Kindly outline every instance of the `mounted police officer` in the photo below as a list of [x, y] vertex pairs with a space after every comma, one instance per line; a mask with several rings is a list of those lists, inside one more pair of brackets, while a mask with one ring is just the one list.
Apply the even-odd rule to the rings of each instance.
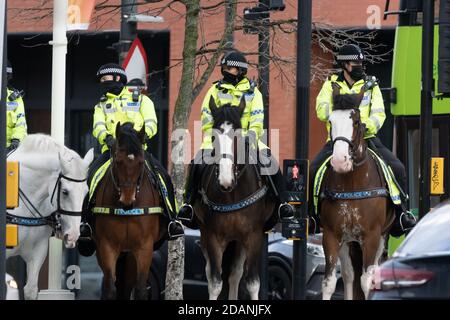
[[[130, 91], [126, 85], [127, 81], [127, 77], [124, 69], [120, 66], [111, 62], [100, 67], [97, 73], [97, 78], [102, 88], [102, 95], [99, 102], [94, 108], [93, 127], [93, 136], [97, 139], [101, 146], [101, 155], [90, 165], [88, 176], [88, 184], [91, 188], [91, 182], [94, 175], [100, 167], [108, 161], [111, 157], [110, 151], [115, 143], [115, 133], [117, 123], [133, 122], [135, 130], [140, 130], [144, 125], [146, 134], [144, 149], [148, 150], [150, 139], [157, 134], [157, 119], [153, 102], [139, 90], [134, 90]], [[146, 150], [145, 157], [152, 168], [162, 175], [165, 183], [169, 190], [169, 197], [173, 197], [173, 186], [167, 172], [157, 160]], [[184, 235], [183, 227], [176, 219], [174, 215], [168, 212], [170, 221], [168, 229], [170, 239]], [[90, 241], [92, 230], [88, 223], [89, 216], [85, 206], [80, 232], [80, 241]], [[173, 203], [173, 198], [171, 198], [171, 203]]]
[[27, 134], [27, 126], [25, 114], [24, 103], [22, 98], [24, 94], [23, 91], [20, 91], [10, 86], [10, 81], [13, 75], [13, 69], [11, 64], [8, 59], [6, 69], [8, 86], [7, 84], [7, 100], [6, 104], [7, 110], [7, 127], [6, 140], [7, 154], [18, 148], [20, 142], [24, 139]]
[[223, 105], [230, 104], [237, 107], [243, 97], [245, 99], [246, 105], [241, 119], [242, 129], [246, 136], [246, 147], [255, 149], [257, 145], [265, 154], [265, 159], [271, 159], [264, 164], [260, 161], [261, 166], [274, 168], [276, 165], [275, 174], [265, 173], [271, 179], [275, 194], [279, 196], [280, 200], [279, 214], [281, 218], [289, 218], [293, 217], [293, 208], [284, 201], [283, 197], [284, 185], [284, 181], [280, 170], [276, 161], [270, 154], [270, 149], [259, 141], [263, 133], [264, 112], [262, 95], [254, 82], [246, 77], [248, 66], [247, 61], [243, 54], [237, 51], [231, 51], [223, 57], [220, 64], [223, 77], [221, 80], [215, 82], [208, 91], [202, 103], [201, 112], [202, 130], [204, 137], [201, 149], [191, 162], [185, 189], [184, 199], [184, 203], [179, 212], [178, 218], [187, 221], [191, 221], [193, 217], [193, 207], [198, 191], [200, 178], [205, 164], [206, 157], [210, 157], [213, 151], [212, 131], [214, 120], [209, 105], [210, 98], [213, 97], [215, 103], [219, 108]]
[[328, 139], [325, 145], [312, 162], [311, 167], [311, 171], [310, 190], [312, 190], [315, 173], [327, 158], [332, 155], [333, 149], [333, 145], [330, 139], [330, 124], [328, 121], [329, 116], [333, 109], [333, 88], [338, 88], [340, 94], [357, 94], [364, 90], [365, 94], [360, 104], [359, 108], [361, 116], [361, 120], [366, 126], [365, 138], [369, 147], [379, 154], [384, 161], [391, 167], [402, 191], [402, 209], [396, 210], [396, 222], [391, 230], [391, 234], [397, 237], [411, 229], [415, 224], [414, 216], [407, 210], [407, 198], [406, 193], [407, 187], [405, 167], [390, 150], [385, 147], [376, 135], [381, 128], [386, 117], [382, 95], [375, 77], [366, 75], [363, 63], [365, 60], [365, 56], [361, 49], [356, 45], [352, 44], [348, 44], [341, 47], [336, 58], [337, 62], [342, 70], [340, 73], [331, 75], [323, 85], [316, 101], [316, 108], [317, 116], [321, 121], [326, 122], [328, 134]]

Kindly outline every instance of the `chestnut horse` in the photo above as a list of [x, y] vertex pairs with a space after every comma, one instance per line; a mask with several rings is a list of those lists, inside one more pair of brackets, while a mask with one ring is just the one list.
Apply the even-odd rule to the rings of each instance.
[[154, 178], [146, 165], [143, 146], [145, 134], [144, 126], [140, 132], [136, 132], [131, 123], [125, 123], [122, 127], [119, 122], [116, 128], [116, 143], [111, 152], [112, 154], [111, 165], [97, 188], [92, 209], [95, 219], [93, 236], [97, 247], [97, 259], [104, 275], [102, 286], [102, 299], [116, 299], [118, 294], [116, 286], [116, 263], [119, 256], [122, 252], [129, 252], [128, 256], [134, 257], [134, 263], [129, 263], [130, 259], [127, 259], [127, 267], [133, 266], [135, 270], [127, 270], [125, 276], [125, 298], [129, 299], [134, 288], [134, 299], [147, 299], [147, 284], [148, 274], [152, 259], [154, 244], [164, 236], [166, 229], [160, 226], [162, 209], [163, 205], [158, 192], [152, 183]]
[[[243, 140], [240, 132], [241, 126], [241, 117], [245, 108], [245, 102], [243, 98], [239, 106], [222, 105], [219, 109], [216, 105], [212, 97], [209, 104], [214, 123], [216, 150], [215, 154], [217, 161], [213, 161], [205, 166], [199, 185], [201, 197], [194, 205], [195, 218], [198, 223], [201, 234], [201, 248], [206, 261], [206, 274], [208, 281], [209, 299], [214, 300], [218, 298], [222, 290], [222, 271], [230, 268], [228, 280], [229, 286], [228, 299], [237, 299], [240, 280], [244, 276], [247, 290], [253, 300], [258, 299], [260, 284], [259, 271], [264, 231], [268, 229], [266, 223], [272, 217], [276, 204], [276, 200], [269, 191], [267, 178], [260, 173], [260, 169], [255, 163], [249, 165], [250, 161], [238, 161], [245, 152]], [[233, 248], [230, 261], [222, 261], [224, 252], [230, 243]], [[237, 154], [238, 146], [241, 146], [241, 154]]]
[[386, 237], [394, 218], [394, 206], [389, 198], [388, 189], [381, 171], [372, 154], [368, 150], [364, 137], [365, 129], [365, 124], [361, 122], [360, 113], [358, 106], [363, 93], [356, 95], [338, 95], [334, 93], [335, 104], [329, 119], [331, 126], [331, 137], [333, 144], [333, 152], [331, 160], [331, 167], [325, 174], [321, 196], [320, 213], [320, 218], [323, 229], [323, 244], [326, 260], [325, 276], [322, 285], [323, 299], [330, 299], [335, 290], [336, 280], [336, 265], [339, 257], [341, 265], [341, 273], [344, 281], [345, 299], [367, 299], [375, 269], [385, 248]]

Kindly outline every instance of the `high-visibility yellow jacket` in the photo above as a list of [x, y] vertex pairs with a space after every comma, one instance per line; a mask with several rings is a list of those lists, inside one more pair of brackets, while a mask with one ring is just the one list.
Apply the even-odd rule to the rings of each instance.
[[[361, 120], [366, 126], [366, 132], [364, 138], [367, 139], [375, 136], [382, 126], [386, 117], [384, 105], [381, 91], [378, 85], [375, 85], [372, 89], [365, 92], [359, 107], [361, 116]], [[327, 122], [328, 140], [330, 140], [330, 123], [328, 122], [329, 116], [333, 109], [333, 96], [332, 82], [336, 82], [340, 87], [340, 94], [346, 94], [359, 93], [365, 82], [364, 79], [355, 82], [351, 88], [347, 84], [342, 73], [330, 76], [327, 81], [323, 84], [322, 88], [317, 97], [316, 102], [316, 109], [317, 117], [322, 121]]]
[[117, 123], [123, 124], [127, 122], [133, 122], [135, 130], [140, 130], [145, 124], [145, 131], [150, 139], [157, 133], [157, 119], [153, 102], [146, 95], [139, 94], [137, 101], [133, 101], [132, 94], [125, 86], [119, 95], [108, 93], [102, 97], [100, 101], [94, 108], [93, 127], [93, 135], [99, 142], [102, 147], [102, 153], [108, 150], [105, 141], [106, 136], [110, 134], [115, 137], [115, 131]]
[[[11, 90], [8, 87], [7, 92], [7, 100], [6, 104], [7, 110], [7, 126], [6, 147], [9, 147], [12, 139], [17, 139], [21, 141], [24, 139], [27, 134], [27, 127], [25, 114], [24, 103], [22, 98], [18, 92]], [[18, 96], [14, 100], [14, 95]]]
[[209, 106], [210, 97], [213, 96], [216, 106], [220, 107], [227, 104], [238, 107], [243, 94], [245, 98], [246, 104], [241, 120], [242, 130], [244, 134], [250, 130], [254, 132], [259, 142], [260, 148], [262, 143], [259, 140], [263, 133], [264, 117], [264, 108], [262, 95], [256, 86], [254, 82], [244, 77], [236, 86], [220, 81], [214, 83], [208, 91], [203, 101], [201, 108], [201, 113], [202, 131], [204, 135], [203, 141], [201, 149], [213, 149], [212, 140], [212, 130], [214, 121]]

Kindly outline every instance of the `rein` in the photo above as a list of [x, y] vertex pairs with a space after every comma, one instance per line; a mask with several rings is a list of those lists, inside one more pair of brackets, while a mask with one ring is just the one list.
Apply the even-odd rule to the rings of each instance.
[[60, 230], [61, 226], [59, 222], [59, 216], [62, 215], [77, 216], [81, 216], [82, 212], [65, 210], [61, 208], [60, 198], [61, 184], [61, 180], [64, 179], [73, 182], [81, 183], [86, 181], [86, 179], [74, 179], [59, 173], [58, 178], [55, 183], [50, 201], [51, 204], [53, 204], [53, 199], [57, 190], [57, 209], [47, 216], [43, 216], [39, 210], [35, 207], [31, 201], [26, 195], [20, 187], [19, 190], [19, 196], [24, 203], [25, 207], [29, 210], [33, 217], [22, 217], [11, 214], [7, 210], [6, 214], [6, 218], [8, 223], [17, 225], [33, 227], [34, 226], [42, 226], [47, 225], [51, 227], [55, 230]]

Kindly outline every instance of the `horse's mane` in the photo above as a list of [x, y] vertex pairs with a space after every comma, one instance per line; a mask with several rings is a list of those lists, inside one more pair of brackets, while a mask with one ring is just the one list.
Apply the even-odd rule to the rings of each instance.
[[217, 130], [220, 126], [222, 124], [226, 121], [228, 121], [233, 124], [234, 129], [240, 129], [241, 127], [241, 119], [240, 121], [241, 116], [240, 111], [238, 106], [231, 106], [231, 104], [226, 104], [222, 106], [221, 106], [214, 115], [214, 123], [213, 128]]
[[361, 101], [361, 97], [360, 94], [338, 94], [333, 96], [333, 110], [346, 110], [359, 108], [358, 107]]
[[142, 152], [142, 143], [139, 138], [138, 133], [134, 128], [133, 124], [128, 122], [121, 126], [120, 131], [120, 137], [118, 137], [118, 145], [122, 148], [126, 149], [127, 154], [132, 154], [136, 156]]
[[[48, 169], [53, 171], [61, 169], [60, 158], [70, 165], [66, 166], [72, 169], [74, 174], [81, 175], [84, 173], [79, 172], [80, 164], [83, 159], [79, 155], [79, 154], [60, 143], [50, 136], [45, 134], [38, 133], [32, 134], [26, 136], [15, 153], [13, 153], [9, 159], [15, 159], [21, 162], [23, 165], [34, 168], [39, 168]], [[74, 160], [78, 165], [71, 165]]]

